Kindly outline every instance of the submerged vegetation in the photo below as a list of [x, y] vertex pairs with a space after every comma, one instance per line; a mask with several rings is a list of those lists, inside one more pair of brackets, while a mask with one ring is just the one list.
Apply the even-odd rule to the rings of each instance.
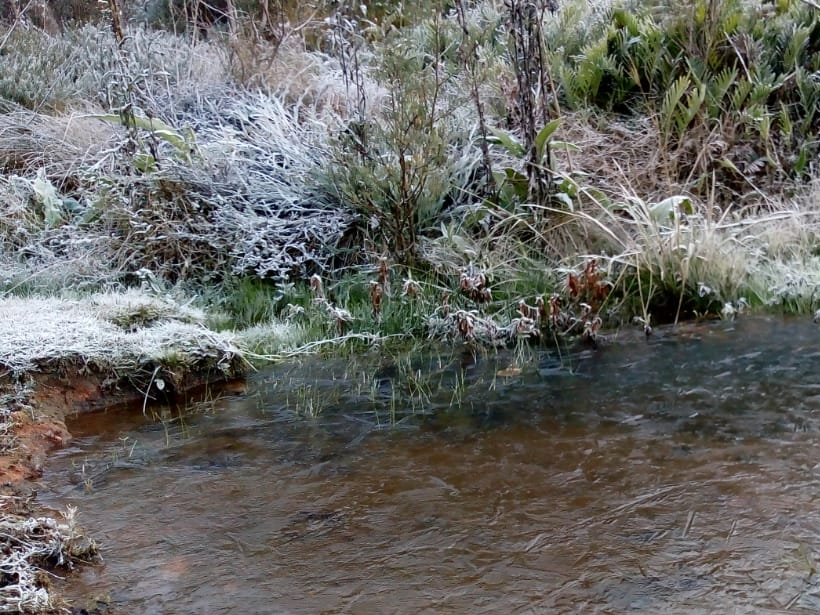
[[817, 175], [820, 117], [820, 9], [798, 0], [759, 4], [733, 0], [691, 0], [673, 7], [664, 0], [586, 3], [527, 0], [402, 3], [138, 2], [108, 0], [91, 10], [69, 2], [10, 3], [0, 39], [0, 237], [4, 296], [83, 295], [135, 288], [206, 311], [199, 320], [218, 330], [233, 329], [251, 359], [355, 340], [370, 343], [394, 338], [452, 340], [488, 346], [577, 335], [595, 341], [600, 331], [624, 324], [643, 326], [700, 317], [731, 317], [746, 308], [812, 313], [820, 277]]

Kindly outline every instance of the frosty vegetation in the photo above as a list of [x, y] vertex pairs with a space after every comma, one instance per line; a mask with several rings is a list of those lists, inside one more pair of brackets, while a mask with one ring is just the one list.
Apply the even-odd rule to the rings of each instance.
[[[150, 0], [0, 2], [0, 367], [14, 385], [0, 394], [0, 448], [16, 447], [12, 409], [30, 410], [30, 373], [59, 368], [135, 377], [147, 394], [191, 370], [232, 375], [250, 364], [305, 352], [368, 347], [419, 340], [481, 348], [602, 341], [620, 327], [635, 326], [650, 336], [653, 325], [697, 318], [735, 318], [753, 310], [812, 314], [820, 286], [820, 193], [818, 189], [820, 114], [820, 9], [815, 1], [671, 0], [492, 0], [340, 2]], [[54, 608], [35, 567], [65, 562], [74, 536], [71, 523], [0, 516], [1, 533], [15, 545], [3, 561], [0, 612], [44, 612]]]
[[5, 556], [0, 563], [0, 575], [3, 579], [0, 589], [0, 613], [44, 613], [59, 612], [59, 605], [45, 588], [40, 576], [45, 574], [44, 567], [70, 569], [77, 561], [92, 562], [97, 556], [97, 545], [85, 536], [76, 524], [76, 509], [70, 508], [64, 513], [62, 521], [47, 517], [23, 517], [6, 513], [14, 498], [0, 495], [0, 542]]
[[0, 365], [14, 373], [24, 374], [64, 363], [104, 372], [132, 373], [147, 366], [187, 367], [192, 370], [198, 367], [209, 367], [231, 374], [241, 355], [229, 336], [208, 331], [203, 324], [203, 314], [197, 310], [175, 304], [166, 298], [153, 297], [136, 291], [90, 295], [81, 301], [57, 298], [27, 298], [11, 297], [0, 300], [0, 339], [4, 340], [0, 352]]
[[[404, 4], [273, 4], [248, 0], [189, 12], [179, 3], [107, 2], [93, 11], [50, 6], [56, 27], [19, 11], [7, 13], [0, 71], [0, 288], [8, 296], [117, 291], [147, 284], [154, 294], [194, 300], [214, 328], [251, 328], [254, 351], [266, 355], [264, 326], [273, 338], [285, 319], [312, 338], [403, 336], [466, 341], [453, 314], [469, 314], [481, 331], [514, 331], [523, 305], [550, 304], [563, 316], [534, 322], [530, 337], [545, 340], [561, 335], [629, 324], [724, 316], [752, 309], [813, 312], [818, 279], [817, 130], [820, 119], [820, 10], [799, 0], [760, 6], [736, 0], [694, 0], [673, 8], [664, 1], [597, 3], [530, 0]], [[476, 301], [460, 284], [465, 272], [476, 270], [486, 278], [487, 300]], [[607, 288], [590, 299], [574, 284], [594, 261], [596, 280]], [[319, 306], [307, 281], [318, 275], [329, 291]], [[413, 282], [413, 295], [398, 291]]]

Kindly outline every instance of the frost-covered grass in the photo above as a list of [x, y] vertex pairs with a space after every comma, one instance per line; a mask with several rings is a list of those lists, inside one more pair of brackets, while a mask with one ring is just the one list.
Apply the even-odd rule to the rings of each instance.
[[[3, 49], [3, 63], [0, 69], [0, 97], [6, 105], [12, 103], [36, 111], [52, 111], [95, 108], [107, 110], [110, 104], [118, 104], [117, 82], [125, 76], [116, 44], [109, 28], [89, 24], [81, 27], [69, 28], [63, 33], [52, 35], [34, 28], [15, 28], [10, 34]], [[124, 47], [128, 64], [147, 95], [164, 96], [171, 88], [186, 91], [224, 84], [227, 73], [226, 49], [217, 44], [196, 41], [189, 37], [176, 36], [167, 32], [135, 28], [127, 31]]]
[[597, 258], [605, 267], [616, 292], [631, 313], [642, 318], [653, 317], [656, 322], [714, 316], [732, 317], [742, 310], [772, 310], [806, 314], [815, 311], [820, 287], [820, 260], [816, 254], [820, 245], [820, 207], [815, 193], [793, 201], [779, 203], [769, 209], [749, 214], [726, 212], [689, 198], [679, 197], [649, 203], [632, 195], [624, 198], [622, 206], [615, 211], [602, 208], [595, 213], [581, 212], [574, 216], [576, 222], [596, 237], [594, 250], [581, 255], [580, 259]]
[[8, 297], [0, 300], [0, 364], [6, 370], [19, 374], [67, 365], [80, 370], [87, 368], [126, 375], [158, 367], [170, 370], [185, 368], [189, 370], [206, 369], [221, 371], [227, 376], [234, 375], [242, 369], [242, 353], [229, 335], [212, 332], [202, 324], [201, 316], [196, 310], [172, 304], [168, 301], [132, 291], [124, 295], [108, 294], [93, 295], [84, 299]]
[[[127, 140], [121, 128], [101, 122], [96, 115], [76, 114], [68, 118], [25, 112], [0, 118], [0, 156], [15, 162], [10, 174], [0, 179], [0, 239], [6, 280], [0, 280], [4, 288], [79, 285], [86, 287], [133, 283], [137, 270], [148, 269], [160, 279], [216, 281], [227, 276], [247, 273], [280, 281], [303, 275], [308, 267], [324, 267], [332, 253], [332, 248], [353, 222], [353, 213], [341, 206], [316, 185], [316, 174], [329, 163], [328, 140], [338, 127], [328, 113], [305, 117], [311, 110], [286, 107], [279, 99], [223, 88], [218, 97], [190, 98], [187, 111], [174, 116], [179, 125], [189, 129], [191, 153], [185, 154], [163, 142], [156, 168], [148, 175], [122, 165]], [[108, 138], [108, 146], [84, 149], [70, 139], [68, 127], [86, 124]], [[2, 122], [15, 125], [2, 131]]]
[[0, 613], [52, 613], [61, 612], [60, 605], [49, 592], [43, 569], [57, 567], [69, 571], [76, 563], [93, 561], [98, 551], [97, 545], [85, 536], [76, 523], [76, 509], [69, 507], [63, 514], [63, 519], [59, 520], [53, 518], [25, 516], [12, 512], [12, 508], [19, 507], [11, 496], [1, 495], [0, 500], [0, 544], [3, 550], [3, 558], [0, 564]]

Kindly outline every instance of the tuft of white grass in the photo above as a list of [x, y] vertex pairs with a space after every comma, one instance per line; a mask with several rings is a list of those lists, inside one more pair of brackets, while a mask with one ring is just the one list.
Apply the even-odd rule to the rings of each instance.
[[192, 324], [203, 325], [206, 317], [203, 311], [190, 305], [179, 304], [167, 296], [148, 294], [138, 289], [129, 289], [122, 292], [110, 292], [93, 295], [88, 301], [88, 305], [93, 314], [100, 319], [114, 324], [126, 330], [135, 330], [155, 323], [159, 321], [171, 321]]
[[234, 339], [237, 345], [245, 349], [246, 355], [253, 359], [254, 355], [258, 357], [272, 358], [278, 355], [286, 355], [293, 352], [306, 343], [311, 340], [309, 330], [299, 324], [279, 321], [272, 321], [247, 328], [235, 333]]
[[[72, 300], [54, 297], [44, 298], [25, 298], [11, 297], [0, 299], [0, 365], [16, 373], [24, 373], [64, 360], [93, 365], [102, 369], [133, 371], [148, 363], [179, 365], [190, 368], [205, 365], [217, 366], [229, 372], [243, 355], [229, 335], [214, 332], [191, 320], [196, 313], [187, 308], [172, 310], [171, 305], [162, 305], [152, 298], [138, 299], [135, 293], [130, 293], [124, 299], [116, 300], [109, 295], [101, 295], [85, 300]], [[124, 318], [129, 307], [134, 310], [129, 321], [136, 322], [140, 312], [148, 308], [162, 314], [162, 319], [124, 328], [115, 322]]]
[[0, 567], [5, 582], [0, 593], [0, 613], [38, 613], [59, 611], [58, 605], [40, 579], [44, 565], [55, 565], [69, 569], [78, 561], [88, 561], [97, 555], [97, 545], [83, 535], [76, 525], [76, 509], [69, 507], [63, 514], [64, 522], [46, 517], [23, 517], [6, 511], [7, 506], [12, 503], [13, 497], [4, 495], [0, 499], [0, 545], [4, 554]]

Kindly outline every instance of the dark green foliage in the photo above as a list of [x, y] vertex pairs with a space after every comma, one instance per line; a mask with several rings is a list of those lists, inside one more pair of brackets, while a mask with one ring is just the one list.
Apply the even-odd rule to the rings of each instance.
[[820, 68], [820, 14], [797, 0], [763, 6], [734, 0], [694, 0], [681, 6], [649, 5], [636, 9], [615, 8], [594, 32], [577, 31], [584, 41], [577, 54], [558, 49], [552, 54], [565, 102], [576, 108], [591, 104], [610, 112], [655, 114], [665, 153], [676, 162], [677, 179], [691, 178], [695, 188], [705, 190], [711, 173], [718, 171], [728, 187], [754, 183], [766, 178], [782, 179], [784, 174], [798, 177], [807, 171], [807, 161], [818, 152], [817, 130], [820, 126], [817, 109], [820, 98], [820, 81], [813, 77]]
[[[240, 329], [269, 322], [281, 314], [287, 303], [309, 305], [308, 291], [304, 288], [298, 289], [293, 286], [283, 287], [268, 281], [250, 277], [229, 278], [221, 285], [211, 302], [213, 306], [228, 317], [228, 322], [224, 324], [231, 328]], [[287, 291], [287, 302], [285, 298], [285, 291]]]
[[[470, 128], [460, 124], [455, 111], [467, 102], [446, 92], [454, 80], [453, 63], [458, 62], [456, 37], [450, 43], [450, 30], [436, 17], [414, 28], [406, 30], [387, 29], [376, 46], [378, 79], [387, 91], [379, 113], [373, 115], [371, 120], [351, 122], [335, 143], [333, 166], [327, 170], [330, 189], [340, 201], [359, 213], [376, 245], [384, 247], [395, 261], [404, 264], [416, 264], [419, 236], [438, 226], [443, 209], [460, 201], [480, 163], [480, 151], [473, 146]], [[349, 78], [353, 87], [363, 87], [352, 61]], [[359, 97], [362, 111], [370, 104], [363, 89]], [[355, 38], [358, 34], [351, 29], [344, 36]]]
[[651, 314], [651, 322], [655, 325], [664, 324], [706, 317], [715, 317], [720, 314], [726, 300], [718, 296], [711, 290], [693, 281], [683, 281], [673, 276], [668, 276], [662, 279], [645, 271], [632, 270], [623, 278], [617, 294], [624, 303], [621, 312], [627, 314], [641, 314], [644, 307], [641, 302], [645, 302], [647, 311]]

